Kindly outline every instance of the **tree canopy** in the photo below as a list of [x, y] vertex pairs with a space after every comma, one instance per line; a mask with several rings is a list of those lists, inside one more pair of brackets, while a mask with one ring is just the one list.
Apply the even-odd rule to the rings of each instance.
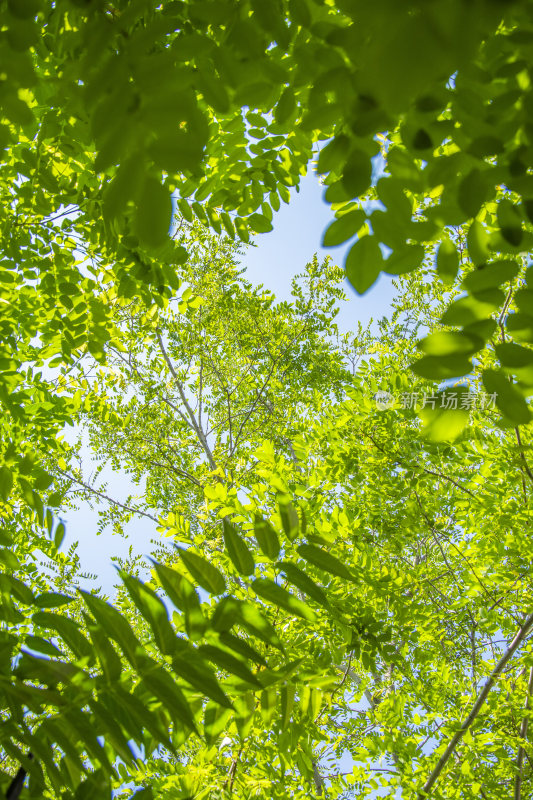
[[[533, 475], [528, 463], [533, 375], [532, 247], [533, 193], [531, 170], [533, 9], [526, 0], [444, 0], [365, 3], [360, 0], [194, 0], [159, 3], [147, 0], [3, 0], [1, 13], [0, 343], [0, 564], [1, 789], [13, 797], [213, 797], [367, 796], [378, 790], [408, 797], [528, 797], [532, 790], [527, 729], [533, 675], [530, 656], [529, 500]], [[310, 263], [286, 304], [247, 283], [235, 265], [235, 248], [274, 226], [276, 212], [310, 167], [321, 174], [333, 218], [322, 239], [327, 248], [350, 242], [343, 271], [356, 292], [368, 291], [382, 271], [397, 277], [402, 297], [377, 334], [340, 338], [333, 318], [342, 296], [339, 271], [331, 264]], [[92, 493], [60, 433], [70, 423], [88, 425], [96, 453], [147, 483], [141, 505], [105, 512], [118, 525], [135, 512], [150, 514], [173, 545], [154, 552], [153, 572], [142, 580], [136, 564], [123, 563], [121, 590], [114, 602], [79, 588], [80, 566], [74, 549], [65, 550], [61, 512], [73, 492]], [[368, 389], [394, 393], [393, 402], [377, 407]], [[346, 751], [354, 761], [349, 783], [337, 767]], [[499, 412], [476, 402], [480, 395], [493, 397]], [[423, 397], [422, 431], [413, 396]]]

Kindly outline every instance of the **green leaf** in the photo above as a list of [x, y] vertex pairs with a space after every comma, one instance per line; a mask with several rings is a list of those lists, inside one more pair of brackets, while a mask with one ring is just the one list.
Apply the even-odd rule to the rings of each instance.
[[252, 213], [247, 219], [248, 224], [251, 229], [257, 233], [263, 233], [268, 232], [273, 230], [273, 226], [271, 221], [265, 215], [257, 213]]
[[350, 571], [340, 560], [324, 549], [312, 544], [302, 544], [297, 549], [299, 554], [307, 561], [312, 564], [329, 573], [344, 579], [357, 583], [359, 582]]
[[355, 149], [350, 152], [343, 170], [342, 179], [342, 185], [350, 199], [359, 197], [365, 194], [369, 188], [371, 183], [372, 167], [370, 156], [362, 150]]
[[280, 639], [274, 627], [254, 604], [247, 602], [240, 602], [238, 609], [238, 617], [236, 621], [240, 624], [250, 633], [266, 643], [275, 647], [283, 652], [284, 649]]
[[48, 656], [55, 658], [62, 655], [59, 649], [49, 641], [37, 636], [27, 635], [24, 644], [30, 649]]
[[142, 178], [144, 164], [142, 154], [136, 153], [121, 164], [112, 180], [108, 183], [104, 191], [103, 197], [102, 212], [104, 218], [111, 222], [116, 218], [121, 215], [130, 201], [134, 202], [137, 196]]
[[454, 354], [465, 354], [469, 356], [479, 350], [483, 347], [483, 339], [461, 332], [454, 332], [438, 331], [422, 340], [419, 345], [420, 349], [427, 354], [433, 356], [446, 356]]
[[346, 277], [357, 293], [362, 294], [368, 290], [376, 281], [380, 272], [384, 267], [383, 257], [379, 245], [374, 236], [366, 235], [356, 241], [349, 251], [345, 261], [345, 267]]
[[411, 369], [419, 376], [432, 380], [440, 380], [463, 376], [470, 373], [473, 369], [473, 365], [469, 358], [459, 353], [451, 355], [429, 355], [423, 357], [411, 365]]
[[169, 191], [155, 177], [147, 176], [141, 187], [134, 220], [134, 230], [142, 245], [150, 250], [160, 248], [167, 242], [172, 214], [172, 203]]
[[462, 179], [458, 186], [457, 199], [459, 206], [468, 217], [476, 217], [482, 206], [488, 196], [488, 189], [486, 180], [478, 168], [474, 168]]
[[453, 283], [459, 270], [459, 256], [456, 248], [451, 239], [443, 239], [439, 246], [437, 253], [437, 274], [442, 281], [447, 284]]
[[503, 237], [507, 242], [513, 246], [518, 247], [522, 241], [523, 235], [521, 215], [517, 207], [507, 198], [502, 198], [499, 202], [497, 208], [497, 217], [499, 226]]
[[235, 705], [235, 714], [234, 719], [241, 740], [245, 740], [249, 734], [252, 726], [255, 708], [255, 702], [253, 693], [249, 692], [236, 698]]
[[21, 566], [21, 565], [16, 555], [10, 550], [6, 548], [0, 548], [0, 562], [9, 570], [18, 570]]
[[486, 264], [482, 269], [472, 270], [463, 280], [462, 284], [466, 290], [472, 293], [480, 292], [490, 288], [497, 287], [515, 278], [519, 271], [519, 266], [515, 261], [509, 260], [500, 260]]
[[119, 680], [122, 670], [122, 665], [120, 659], [108, 638], [104, 629], [99, 625], [92, 622], [88, 615], [84, 614], [84, 618], [86, 622], [88, 631], [92, 641], [96, 656], [101, 665], [105, 679], [110, 682]]
[[80, 631], [77, 623], [70, 619], [64, 616], [45, 611], [39, 611], [32, 615], [32, 623], [44, 628], [55, 630], [75, 654], [79, 658], [88, 658], [90, 663], [94, 661], [93, 649], [88, 641]]
[[225, 211], [221, 211], [221, 217], [222, 223], [226, 232], [231, 239], [235, 239], [235, 228], [231, 219], [230, 215]]
[[297, 511], [291, 503], [279, 499], [279, 511], [283, 529], [286, 536], [292, 542], [298, 537], [299, 531], [299, 520]]
[[154, 661], [154, 666], [148, 669], [142, 669], [141, 674], [143, 682], [152, 693], [160, 700], [164, 707], [169, 710], [171, 714], [193, 732], [197, 731], [192, 710], [183, 693], [170, 676], [164, 669], [156, 666]]
[[176, 607], [183, 611], [190, 611], [200, 608], [200, 601], [192, 583], [184, 576], [176, 570], [153, 561], [154, 567], [161, 584], [167, 594]]
[[316, 621], [316, 615], [307, 605], [273, 581], [267, 578], [258, 578], [253, 581], [251, 585], [254, 591], [259, 597], [304, 619], [311, 622]]
[[320, 150], [316, 170], [320, 174], [328, 173], [332, 171], [339, 175], [344, 164], [349, 147], [349, 138], [342, 134], [335, 138]]
[[279, 539], [276, 532], [269, 522], [261, 517], [259, 514], [255, 514], [254, 531], [255, 537], [262, 552], [271, 560], [275, 560], [278, 556], [280, 549]]
[[504, 343], [496, 345], [495, 350], [498, 358], [503, 366], [513, 369], [517, 369], [530, 366], [533, 362], [533, 350], [511, 342], [504, 342]]
[[224, 577], [220, 571], [202, 557], [188, 550], [177, 547], [180, 556], [187, 569], [193, 577], [203, 589], [214, 595], [221, 594], [226, 590], [226, 583]]
[[488, 316], [503, 303], [504, 299], [503, 293], [494, 295], [479, 294], [475, 297], [464, 297], [450, 304], [442, 316], [441, 321], [444, 325], [459, 326], [464, 326], [484, 320]]
[[180, 676], [186, 680], [189, 684], [214, 701], [227, 708], [232, 708], [232, 703], [221, 689], [214, 672], [204, 661], [199, 651], [195, 650], [192, 646], [178, 648], [178, 653], [172, 658], [172, 664], [175, 672]]
[[225, 732], [231, 713], [230, 711], [221, 707], [220, 705], [209, 702], [206, 705], [204, 713], [204, 734], [208, 747], [212, 747], [223, 732]]
[[296, 102], [294, 93], [291, 87], [286, 87], [282, 93], [280, 98], [274, 110], [274, 120], [280, 125], [284, 125], [287, 121], [292, 116], [296, 109]]
[[134, 634], [129, 624], [116, 608], [90, 593], [80, 589], [78, 590], [96, 621], [119, 646], [126, 657], [133, 667], [137, 668], [145, 656], [144, 650]]
[[221, 632], [219, 635], [219, 639], [222, 644], [227, 647], [238, 653], [245, 658], [266, 666], [266, 662], [262, 655], [255, 649], [251, 647], [248, 643], [239, 637], [227, 632]]
[[33, 601], [36, 606], [43, 609], [61, 607], [74, 601], [74, 598], [60, 593], [52, 592], [46, 592], [36, 596]]
[[65, 522], [60, 522], [54, 532], [54, 543], [58, 550], [61, 546], [65, 538], [65, 532], [66, 534], [65, 526]]
[[333, 222], [327, 229], [324, 234], [322, 245], [324, 247], [338, 246], [356, 234], [363, 224], [366, 217], [365, 212], [361, 209], [357, 209], [349, 212]]
[[463, 387], [454, 387], [451, 389], [438, 392], [431, 396], [431, 400], [420, 410], [420, 415], [425, 424], [423, 433], [432, 441], [439, 442], [452, 441], [458, 438], [469, 421], [469, 402], [463, 404], [463, 399], [471, 397], [467, 388]]
[[482, 223], [475, 219], [468, 230], [467, 241], [469, 255], [472, 261], [476, 265], [484, 265], [490, 256], [489, 243], [489, 237]]
[[506, 322], [506, 327], [510, 334], [515, 338], [529, 343], [533, 343], [533, 315], [520, 312], [508, 315]]
[[186, 199], [180, 197], [177, 201], [177, 205], [180, 213], [186, 221], [191, 222], [193, 221], [193, 214], [190, 206]]
[[261, 688], [262, 685], [257, 678], [243, 662], [226, 651], [213, 645], [206, 644], [199, 647], [198, 652], [221, 669], [226, 671], [239, 678], [243, 681], [257, 688]]
[[425, 248], [421, 245], [406, 245], [400, 250], [395, 250], [384, 262], [382, 268], [387, 274], [396, 275], [401, 275], [415, 270], [419, 268], [425, 256]]
[[237, 532], [234, 527], [227, 519], [223, 519], [223, 534], [225, 547], [232, 562], [239, 573], [243, 575], [249, 575], [253, 573], [255, 568], [255, 561], [246, 543]]
[[294, 703], [295, 691], [295, 687], [290, 684], [281, 688], [281, 726], [282, 730], [287, 729], [290, 725]]
[[245, 243], [249, 243], [249, 232], [246, 223], [243, 219], [239, 217], [235, 217], [234, 222], [235, 228], [239, 239]]
[[144, 618], [149, 624], [159, 650], [166, 655], [171, 655], [175, 648], [176, 637], [168, 618], [168, 613], [164, 604], [154, 591], [137, 578], [119, 570], [121, 578], [133, 602]]
[[13, 475], [10, 469], [5, 466], [0, 466], [0, 495], [4, 501], [7, 501], [13, 487]]
[[411, 202], [406, 196], [403, 190], [403, 185], [401, 181], [395, 178], [387, 177], [382, 177], [378, 182], [376, 188], [379, 199], [386, 207], [390, 218], [400, 227], [408, 225], [411, 220], [413, 211]]
[[499, 371], [492, 369], [488, 369], [483, 372], [482, 378], [486, 391], [491, 395], [495, 395], [495, 401], [497, 406], [506, 417], [516, 424], [527, 424], [531, 419], [531, 412], [524, 398], [520, 393], [510, 382], [508, 378], [503, 371]]
[[288, 581], [328, 610], [330, 607], [327, 597], [322, 588], [304, 572], [291, 562], [285, 561], [278, 562], [276, 566], [284, 573]]

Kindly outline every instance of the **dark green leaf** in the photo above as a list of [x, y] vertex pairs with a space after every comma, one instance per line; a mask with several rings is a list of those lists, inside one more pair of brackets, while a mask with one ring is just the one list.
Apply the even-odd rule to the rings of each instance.
[[171, 222], [172, 212], [172, 203], [169, 191], [155, 177], [147, 176], [141, 188], [135, 215], [134, 228], [140, 242], [148, 249], [158, 249], [166, 243]]
[[35, 597], [33, 602], [38, 607], [43, 609], [60, 607], [73, 602], [74, 598], [66, 595], [54, 592], [46, 592]]
[[120, 678], [122, 667], [120, 659], [108, 638], [103, 628], [99, 625], [95, 625], [85, 613], [84, 618], [92, 641], [96, 656], [101, 664], [104, 676], [109, 681], [115, 681]]
[[479, 169], [474, 168], [462, 179], [459, 185], [457, 195], [457, 199], [459, 206], [468, 217], [476, 217], [482, 206], [488, 196], [487, 184], [485, 179]]
[[223, 632], [219, 634], [219, 639], [222, 644], [238, 653], [244, 657], [262, 665], [266, 666], [266, 662], [262, 655], [257, 650], [253, 648], [244, 640], [228, 632]]
[[140, 643], [136, 638], [129, 624], [116, 608], [92, 594], [79, 589], [83, 599], [96, 620], [106, 632], [121, 648], [128, 661], [136, 668], [145, 656], [144, 651]]
[[411, 369], [418, 375], [424, 378], [438, 380], [464, 376], [472, 371], [473, 367], [472, 363], [469, 358], [458, 353], [451, 355], [442, 355], [438, 356], [432, 355], [425, 356], [412, 364]]
[[468, 253], [472, 261], [475, 265], [480, 265], [485, 264], [491, 254], [489, 248], [489, 237], [482, 223], [475, 219], [470, 226], [467, 236]]
[[338, 175], [345, 161], [349, 146], [349, 140], [347, 136], [341, 134], [335, 138], [320, 150], [316, 171], [321, 174], [333, 171]]
[[506, 322], [506, 327], [513, 337], [526, 342], [533, 344], [533, 315], [521, 313], [519, 312], [508, 316]]
[[497, 208], [497, 218], [503, 238], [510, 244], [516, 247], [520, 245], [523, 237], [522, 222], [520, 214], [517, 207], [507, 198], [502, 198], [499, 202]]

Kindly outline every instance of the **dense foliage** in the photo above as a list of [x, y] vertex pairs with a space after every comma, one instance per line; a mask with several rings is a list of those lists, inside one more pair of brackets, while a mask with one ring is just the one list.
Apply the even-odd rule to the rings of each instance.
[[[530, 531], [529, 398], [533, 385], [531, 129], [533, 8], [526, 0], [443, 0], [371, 3], [354, 0], [196, 0], [156, 3], [150, 0], [2, 0], [1, 13], [0, 402], [1, 721], [2, 789], [13, 797], [129, 797], [253, 797], [364, 796], [379, 788], [408, 797], [532, 796], [527, 710], [533, 681], [527, 638], [532, 621], [528, 559]], [[295, 285], [292, 303], [282, 304], [238, 275], [232, 242], [269, 229], [317, 152], [334, 219], [323, 236], [326, 247], [352, 241], [344, 266], [349, 282], [362, 293], [384, 272], [401, 276], [402, 301], [377, 336], [338, 337], [333, 316], [342, 296], [337, 268], [314, 261]], [[81, 571], [74, 550], [64, 551], [60, 512], [74, 491], [95, 494], [73, 465], [73, 451], [58, 434], [71, 422], [88, 424], [96, 452], [147, 485], [140, 506], [105, 511], [118, 527], [137, 510], [150, 514], [177, 547], [159, 547], [150, 579], [141, 581], [135, 564], [126, 564], [115, 605], [77, 587]], [[371, 395], [381, 389], [395, 394], [395, 402], [376, 407]], [[413, 395], [425, 398], [422, 435]], [[349, 783], [338, 763], [351, 754]], [[378, 181], [371, 180], [378, 154], [384, 167]], [[449, 403], [450, 380], [465, 379]], [[497, 413], [480, 398], [494, 395]]]

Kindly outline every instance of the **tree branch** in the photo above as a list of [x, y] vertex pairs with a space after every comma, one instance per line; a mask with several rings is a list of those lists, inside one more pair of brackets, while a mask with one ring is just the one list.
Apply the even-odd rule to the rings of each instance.
[[[522, 743], [520, 743], [517, 756], [517, 773], [515, 779], [514, 800], [521, 800], [521, 795], [523, 772], [523, 763], [525, 752], [525, 750]], [[530, 698], [533, 691], [533, 665], [530, 669], [525, 706], [526, 713], [522, 720], [520, 731], [520, 738], [523, 742], [527, 738], [528, 724], [528, 712], [530, 705]]]
[[88, 491], [96, 495], [111, 504], [121, 508], [126, 511], [143, 516], [149, 519], [159, 525], [159, 520], [150, 514], [139, 509], [130, 507], [110, 497], [86, 483], [81, 479], [74, 476], [56, 467], [57, 471], [61, 473], [66, 478], [80, 485]]
[[185, 394], [182, 384], [168, 355], [165, 349], [160, 333], [156, 333], [160, 350], [177, 387], [181, 400], [186, 410], [194, 430], [206, 454], [210, 466], [212, 470], [216, 470], [217, 466], [203, 430], [199, 424]]
[[533, 614], [529, 614], [508, 648], [491, 673], [470, 712], [450, 741], [445, 751], [438, 761], [418, 795], [418, 800], [428, 797], [430, 791], [438, 779], [442, 771], [453, 754], [457, 746], [480, 712], [490, 691], [508, 663], [533, 626]]

